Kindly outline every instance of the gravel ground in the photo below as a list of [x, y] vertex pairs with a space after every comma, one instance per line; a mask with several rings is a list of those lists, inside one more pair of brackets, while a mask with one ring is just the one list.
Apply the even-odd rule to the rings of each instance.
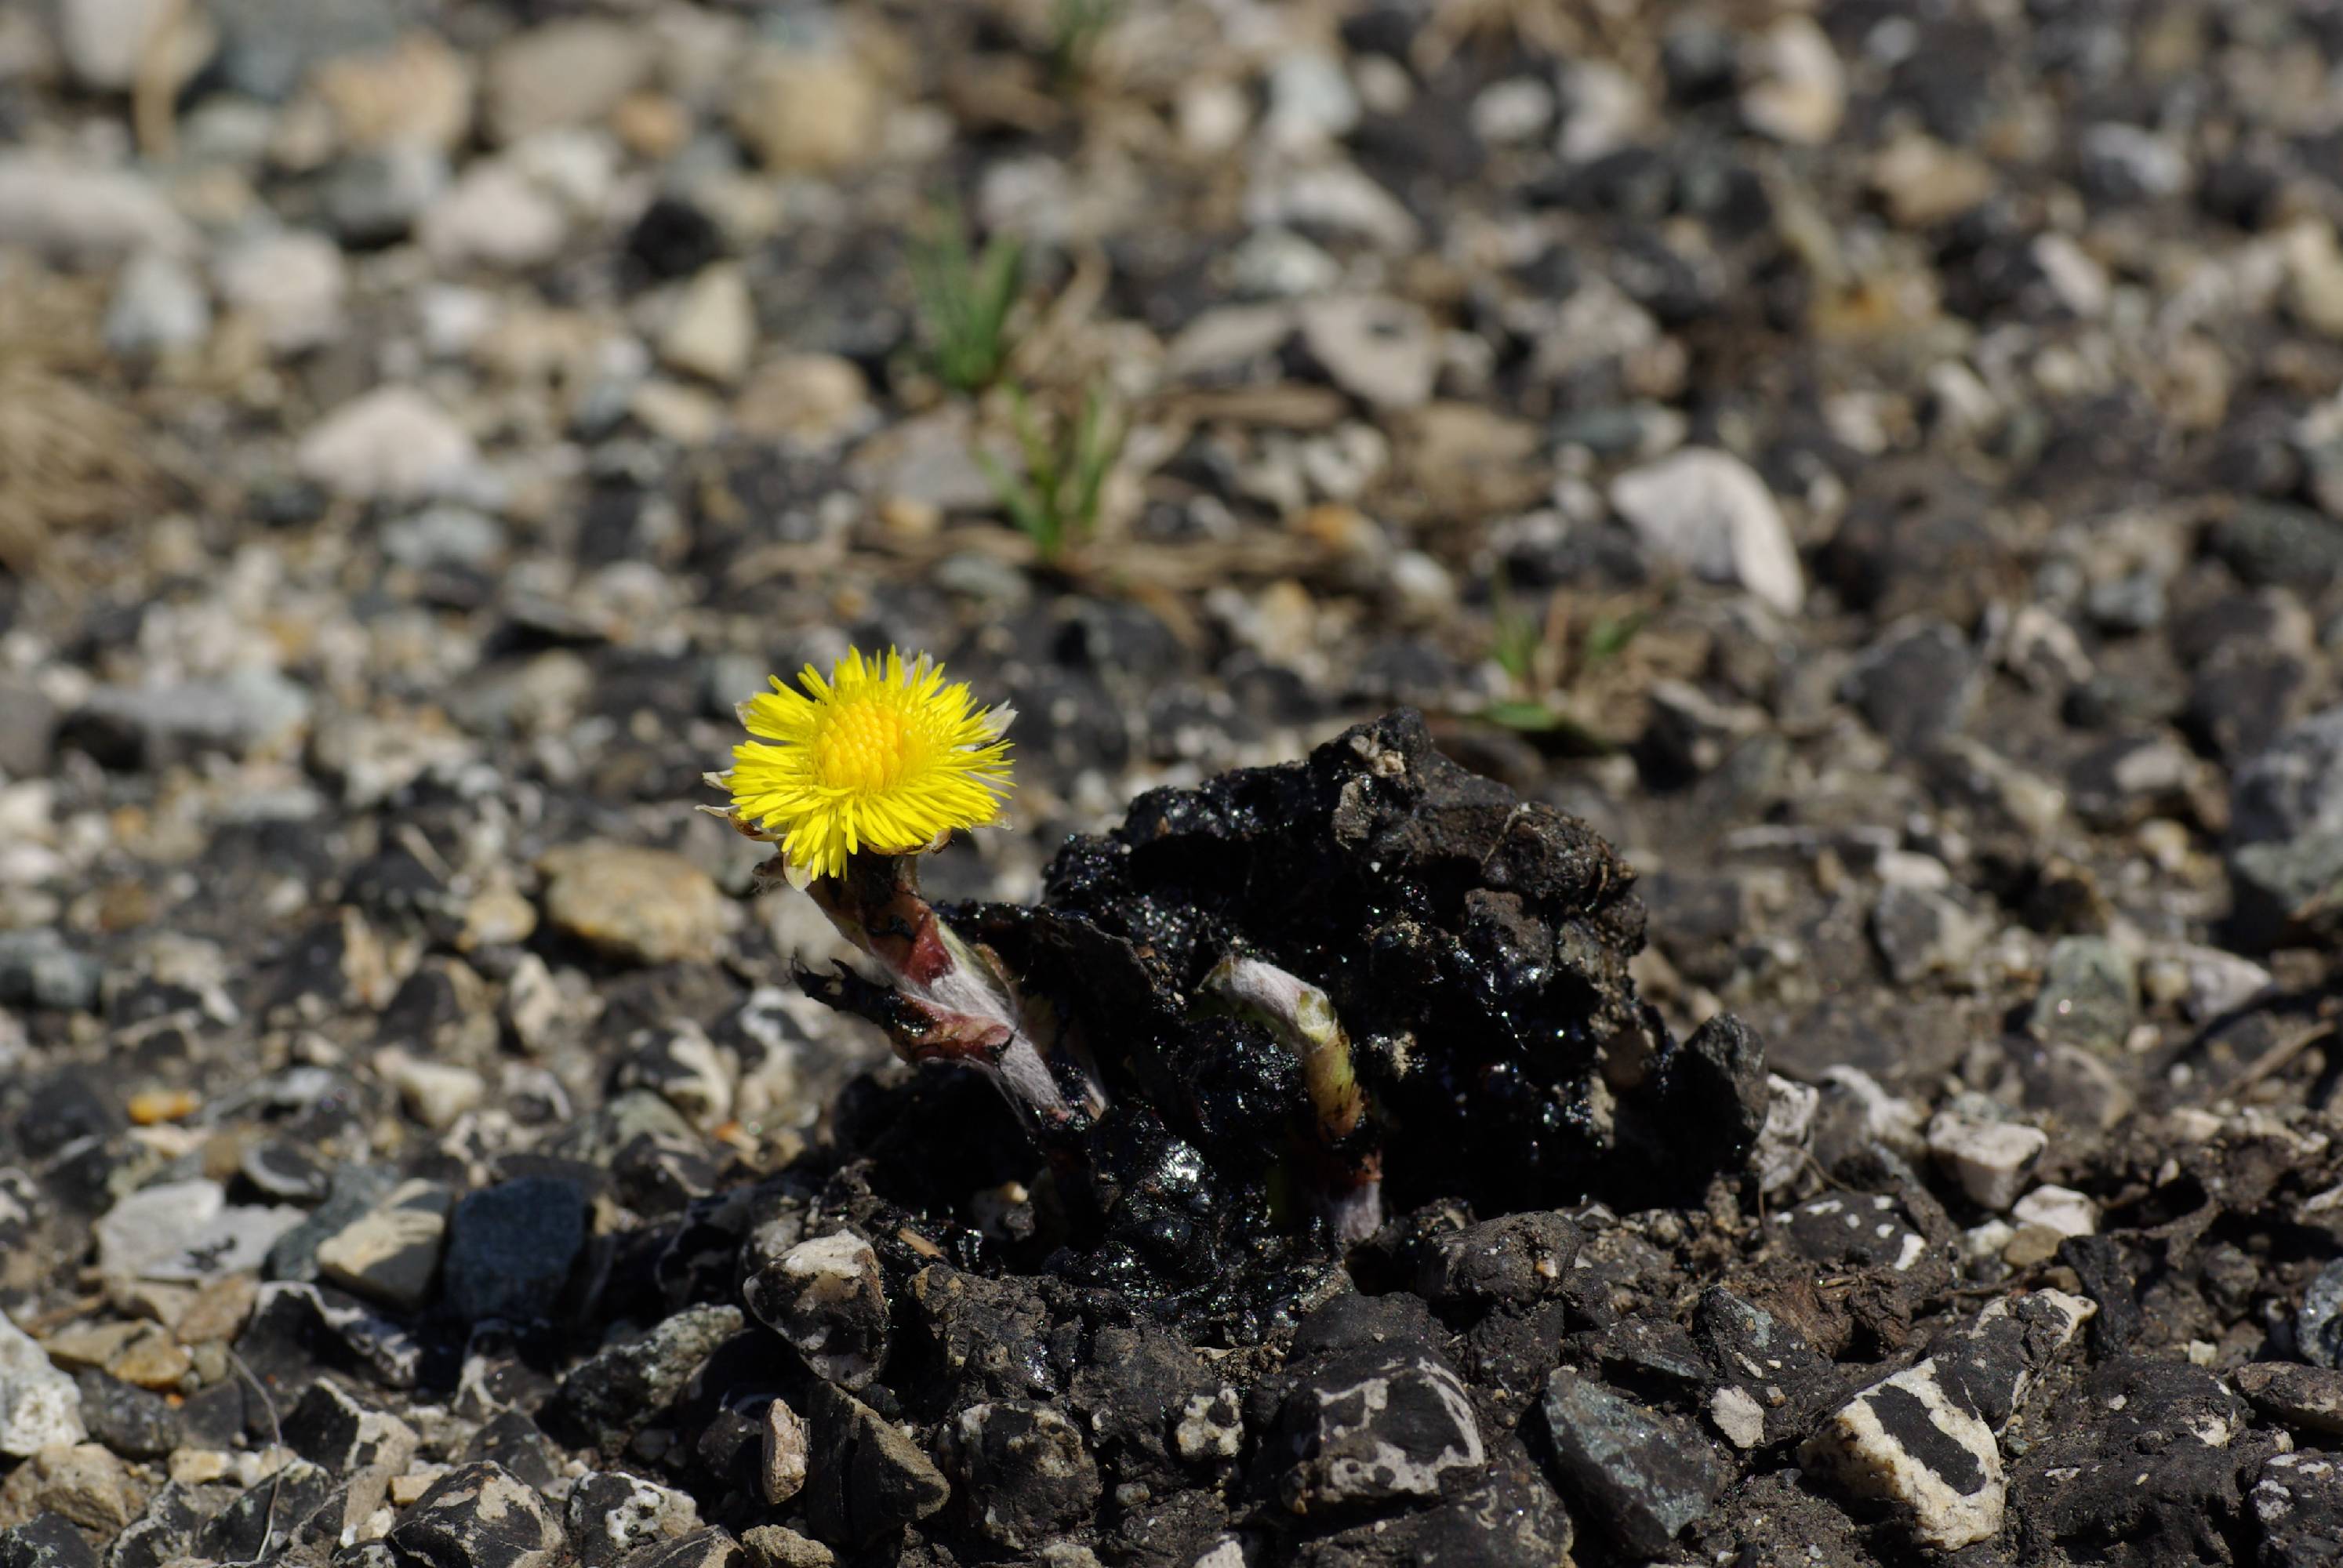
[[[0, 25], [0, 1568], [282, 1562], [365, 1568], [1526, 1564], [2319, 1565], [2343, 1553], [2343, 1081], [2332, 956], [2343, 917], [2343, 9], [2327, 0], [1062, 0], [937, 5], [661, 0], [35, 0]], [[925, 877], [1100, 1046], [1117, 1101], [1086, 1142], [1038, 1147], [981, 1081], [897, 1063], [882, 1035], [799, 986], [844, 950], [804, 896], [751, 880], [763, 849], [695, 811], [766, 674], [896, 644], [1019, 710], [1012, 819], [928, 859]], [[1386, 1222], [1348, 1249], [1288, 1201], [1291, 1059], [1267, 1032], [1195, 1011], [1195, 986], [1226, 951], [1262, 955], [1324, 990], [1354, 1040], [1381, 1154]], [[1022, 428], [1070, 431], [1097, 408], [1114, 459], [1062, 548], [1011, 524]], [[1000, 365], [956, 361], [934, 297], [954, 224], [1015, 266]]]

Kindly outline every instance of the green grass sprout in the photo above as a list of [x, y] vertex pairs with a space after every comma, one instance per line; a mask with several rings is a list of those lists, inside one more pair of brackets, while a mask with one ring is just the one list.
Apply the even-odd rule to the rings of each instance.
[[1022, 462], [1013, 472], [980, 448], [973, 452], [1011, 522], [1033, 542], [1043, 567], [1057, 568], [1068, 551], [1094, 534], [1105, 481], [1121, 451], [1127, 427], [1096, 387], [1085, 390], [1076, 418], [1053, 431], [1046, 427], [1021, 389], [1012, 386], [1007, 389]]
[[964, 222], [956, 206], [940, 207], [927, 235], [913, 241], [909, 263], [924, 338], [934, 372], [947, 386], [971, 394], [990, 387], [1001, 377], [1011, 347], [1008, 324], [1019, 294], [1022, 246], [1011, 237], [994, 234], [979, 251], [972, 249]]

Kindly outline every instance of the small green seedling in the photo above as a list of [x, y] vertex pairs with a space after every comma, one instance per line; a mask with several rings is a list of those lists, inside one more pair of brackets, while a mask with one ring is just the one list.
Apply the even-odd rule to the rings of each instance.
[[1543, 615], [1527, 608], [1513, 595], [1508, 574], [1501, 563], [1493, 578], [1491, 658], [1507, 676], [1512, 689], [1508, 695], [1484, 705], [1478, 715], [1484, 721], [1525, 734], [1545, 737], [1547, 744], [1575, 749], [1607, 750], [1608, 747], [1570, 711], [1560, 692], [1571, 683], [1621, 657], [1648, 618], [1643, 610], [1597, 617], [1573, 642], [1557, 605], [1550, 604]]
[[958, 209], [944, 206], [939, 211], [928, 235], [913, 242], [909, 261], [923, 333], [933, 371], [947, 386], [970, 394], [986, 389], [1001, 377], [1011, 348], [1008, 322], [1018, 297], [1022, 251], [1019, 241], [1002, 235], [990, 236], [980, 252], [973, 251]]
[[1057, 568], [1068, 551], [1094, 533], [1105, 480], [1120, 453], [1127, 427], [1095, 387], [1085, 392], [1076, 419], [1053, 433], [1047, 430], [1022, 391], [1013, 386], [1008, 390], [1022, 466], [1013, 473], [980, 447], [973, 453], [1011, 522], [1033, 542], [1042, 566]]

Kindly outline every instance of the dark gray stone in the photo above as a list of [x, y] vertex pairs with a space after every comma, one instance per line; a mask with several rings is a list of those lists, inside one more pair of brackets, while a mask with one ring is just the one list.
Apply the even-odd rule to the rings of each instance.
[[2308, 832], [2296, 839], [2247, 844], [2232, 851], [2229, 862], [2233, 898], [2230, 936], [2240, 950], [2265, 951], [2332, 929], [2343, 913], [2343, 830]]
[[1415, 1292], [1444, 1312], [1459, 1310], [1476, 1312], [1502, 1306], [1523, 1307], [1558, 1292], [1563, 1277], [1574, 1261], [1581, 1241], [1576, 1228], [1559, 1212], [1541, 1211], [1510, 1215], [1457, 1230], [1436, 1232], [1412, 1245]]
[[493, 1318], [522, 1322], [549, 1319], [587, 1237], [587, 1197], [575, 1184], [552, 1178], [525, 1175], [467, 1195], [455, 1209], [443, 1270], [443, 1297], [451, 1310], [468, 1323]]
[[324, 183], [322, 195], [325, 215], [337, 237], [352, 247], [383, 245], [404, 238], [431, 202], [449, 183], [450, 174], [446, 156], [433, 148], [407, 145], [356, 151], [338, 160]]
[[860, 1547], [937, 1513], [951, 1497], [950, 1483], [920, 1448], [895, 1425], [835, 1385], [816, 1382], [807, 1402], [807, 1415], [813, 1432], [811, 1462], [802, 1496], [809, 1527], [818, 1539], [835, 1547]]
[[2307, 834], [2343, 832], [2343, 707], [2324, 710], [2290, 727], [2237, 772], [2233, 785], [2230, 829], [2232, 842], [2242, 845], [2298, 839]]
[[106, 1559], [106, 1568], [161, 1568], [165, 1563], [186, 1557], [194, 1551], [196, 1535], [216, 1508], [194, 1489], [176, 1482], [168, 1482], [156, 1493], [138, 1519], [131, 1523], [112, 1543]]
[[338, 1477], [377, 1466], [403, 1471], [419, 1443], [416, 1432], [397, 1416], [362, 1402], [328, 1379], [315, 1382], [281, 1422], [283, 1441], [303, 1458]]
[[2311, 1362], [2327, 1369], [2343, 1368], [2343, 1260], [2323, 1267], [2307, 1287], [2297, 1313], [2296, 1334], [2299, 1352]]
[[1797, 1254], [1814, 1263], [1837, 1268], [1849, 1266], [1902, 1271], [1910, 1268], [1924, 1252], [1925, 1241], [1895, 1199], [1884, 1194], [1833, 1193], [1775, 1214], [1770, 1220]]
[[2328, 1435], [2343, 1435], [2343, 1372], [2329, 1367], [2314, 1367], [2285, 1362], [2256, 1362], [2238, 1369], [2233, 1376], [2234, 1383], [2258, 1412], [2302, 1432]]
[[1951, 625], [1931, 619], [1887, 635], [1859, 657], [1845, 678], [1845, 693], [1871, 726], [1904, 755], [1920, 753], [1960, 729], [1977, 696], [1981, 672], [1978, 659], [1967, 638]]
[[2257, 1568], [2329, 1568], [2343, 1558], [2343, 1463], [2328, 1452], [2309, 1451], [2269, 1456], [2246, 1501], [2258, 1541]]
[[460, 1466], [445, 1475], [397, 1520], [384, 1540], [408, 1568], [550, 1568], [564, 1550], [562, 1526], [536, 1492], [494, 1463], [479, 1462]]
[[467, 1445], [462, 1457], [468, 1462], [494, 1461], [523, 1482], [541, 1492], [551, 1490], [561, 1473], [561, 1460], [552, 1443], [537, 1423], [522, 1412], [507, 1409], [488, 1420]]
[[[2245, 1404], [2209, 1370], [2176, 1361], [2125, 1357], [2095, 1368], [2064, 1404], [2046, 1412], [2027, 1452], [2016, 1462], [2010, 1491], [2010, 1511], [2026, 1522], [2028, 1539], [2069, 1562], [2214, 1563], [2230, 1560], [2231, 1533], [2248, 1512], [2246, 1499], [2280, 1441], [2278, 1433], [2250, 1431]], [[2333, 1561], [2332, 1555], [2309, 1559], [2263, 1555], [2261, 1564]]]
[[334, 1478], [319, 1466], [297, 1459], [275, 1474], [248, 1487], [225, 1510], [205, 1523], [196, 1538], [196, 1555], [219, 1563], [259, 1562], [287, 1544], [293, 1532], [324, 1507], [334, 1492]]
[[739, 1308], [704, 1304], [676, 1314], [639, 1339], [608, 1347], [574, 1369], [563, 1381], [556, 1402], [560, 1413], [605, 1453], [616, 1455], [636, 1430], [679, 1395], [693, 1373], [724, 1341], [739, 1332], [746, 1320]]
[[741, 1568], [748, 1557], [739, 1542], [725, 1530], [707, 1527], [673, 1539], [646, 1544], [624, 1559], [622, 1568]]
[[1712, 1286], [1703, 1293], [1694, 1312], [1693, 1335], [1721, 1384], [1740, 1390], [1762, 1414], [1762, 1445], [1777, 1445], [1801, 1438], [1817, 1416], [1845, 1394], [1849, 1376], [1819, 1352], [1793, 1326], [1722, 1286]]
[[1703, 1437], [1568, 1368], [1560, 1368], [1549, 1379], [1542, 1405], [1561, 1484], [1629, 1551], [1654, 1557], [1666, 1552], [1679, 1533], [1707, 1512], [1735, 1473]]
[[330, 1195], [333, 1172], [320, 1165], [298, 1146], [282, 1140], [262, 1140], [246, 1144], [238, 1161], [238, 1172], [268, 1198], [292, 1203], [309, 1204], [321, 1202]]
[[[1396, 1515], [1380, 1516], [1298, 1544], [1292, 1560], [1302, 1568], [1548, 1568], [1573, 1561], [1574, 1527], [1562, 1501], [1517, 1441], [1508, 1440], [1493, 1458], [1486, 1476], [1440, 1504]], [[1170, 1559], [1181, 1568], [1205, 1559], [1202, 1551]]]
[[942, 1457], [972, 1528], [992, 1543], [1013, 1553], [1034, 1550], [1087, 1520], [1096, 1508], [1102, 1490], [1098, 1468], [1079, 1430], [1059, 1411], [1033, 1401], [988, 1402], [966, 1409], [944, 1426]]
[[564, 1506], [569, 1542], [583, 1568], [609, 1568], [640, 1552], [683, 1536], [698, 1527], [700, 1519], [693, 1498], [650, 1481], [620, 1472], [592, 1472], [576, 1482]]
[[136, 1460], [158, 1459], [166, 1455], [185, 1441], [185, 1429], [177, 1410], [160, 1395], [127, 1383], [93, 1368], [76, 1374], [81, 1417], [90, 1437], [123, 1457]]
[[71, 947], [53, 930], [40, 928], [0, 933], [0, 1006], [48, 1009], [85, 1012], [96, 1010], [104, 972], [101, 961]]
[[54, 1512], [45, 1512], [23, 1523], [0, 1532], [0, 1568], [98, 1568], [98, 1557], [73, 1523]]
[[2210, 548], [2247, 586], [2291, 588], [2306, 594], [2316, 594], [2343, 576], [2343, 526], [2304, 507], [2257, 500], [2241, 501], [2232, 515], [2216, 523], [2209, 535]]
[[789, 1342], [818, 1373], [852, 1390], [869, 1384], [888, 1354], [890, 1314], [878, 1258], [870, 1243], [849, 1231], [840, 1231], [798, 1242], [780, 1257], [760, 1268], [743, 1283], [742, 1297], [757, 1318]]
[[1477, 1473], [1486, 1459], [1483, 1440], [1468, 1394], [1454, 1372], [1423, 1341], [1394, 1335], [1385, 1344], [1344, 1345], [1308, 1364], [1283, 1394], [1260, 1460], [1264, 1483], [1292, 1513], [1313, 1517], [1428, 1502], [1442, 1495], [1450, 1480]]
[[330, 1175], [327, 1200], [305, 1220], [279, 1238], [272, 1247], [263, 1269], [265, 1279], [311, 1283], [319, 1276], [316, 1255], [318, 1246], [373, 1209], [398, 1183], [397, 1172], [382, 1166], [361, 1165], [336, 1165]]
[[2051, 950], [2042, 983], [2029, 1015], [2029, 1032], [2046, 1042], [2065, 1042], [2109, 1052], [2121, 1048], [2137, 1014], [2137, 980], [2131, 957], [2104, 937], [2069, 937], [2060, 940]]

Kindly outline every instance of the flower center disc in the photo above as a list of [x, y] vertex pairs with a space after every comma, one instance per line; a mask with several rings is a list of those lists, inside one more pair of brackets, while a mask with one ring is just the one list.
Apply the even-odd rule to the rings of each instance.
[[914, 746], [913, 737], [900, 717], [890, 709], [874, 706], [842, 708], [832, 714], [815, 743], [815, 763], [821, 783], [829, 788], [869, 791], [888, 789], [900, 778]]

